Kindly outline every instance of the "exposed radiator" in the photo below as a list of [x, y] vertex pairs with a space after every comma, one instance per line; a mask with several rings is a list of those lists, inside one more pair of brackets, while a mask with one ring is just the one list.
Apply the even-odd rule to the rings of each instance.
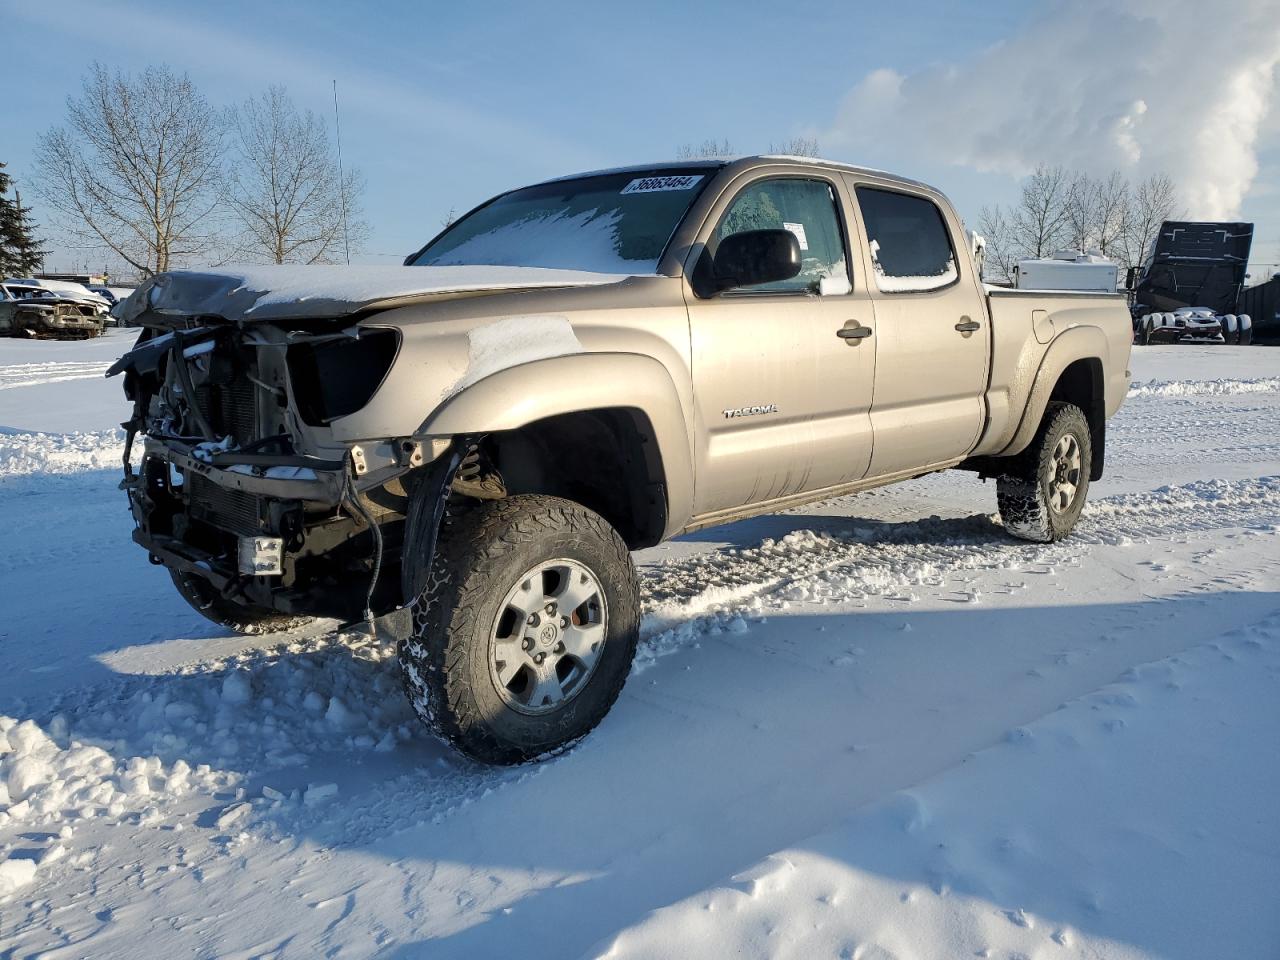
[[261, 532], [263, 526], [261, 500], [255, 495], [221, 487], [201, 475], [192, 473], [186, 479], [191, 515], [215, 527], [240, 535], [253, 535]]
[[251, 381], [245, 379], [222, 384], [200, 386], [196, 390], [196, 403], [218, 437], [230, 436], [241, 446], [257, 439], [257, 389]]

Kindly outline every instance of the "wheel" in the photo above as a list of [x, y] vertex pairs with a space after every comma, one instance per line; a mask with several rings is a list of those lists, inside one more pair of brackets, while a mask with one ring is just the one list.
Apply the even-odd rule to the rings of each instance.
[[1251, 345], [1252, 341], [1252, 329], [1251, 322], [1248, 317], [1239, 318], [1238, 333], [1236, 341], [1240, 345]]
[[517, 763], [562, 750], [591, 731], [612, 707], [629, 673], [639, 633], [640, 609], [637, 579], [627, 546], [604, 519], [577, 503], [549, 496], [517, 496], [483, 502], [444, 523], [425, 594], [413, 605], [413, 627], [399, 650], [406, 691], [418, 716], [440, 736], [468, 757], [491, 764]]
[[203, 578], [188, 575], [170, 569], [170, 575], [176, 588], [182, 597], [198, 612], [214, 623], [242, 634], [261, 634], [291, 629], [307, 624], [311, 618], [284, 614], [264, 608], [238, 603], [222, 596]]
[[1151, 345], [1154, 327], [1154, 323], [1149, 317], [1144, 319], [1140, 337], [1140, 341], [1141, 345]]
[[1033, 443], [1013, 461], [1010, 472], [997, 480], [997, 499], [999, 512], [1006, 528], [1015, 537], [1036, 542], [1053, 542], [1068, 535], [1078, 520], [1086, 499], [1091, 465], [1091, 438], [1088, 424], [1083, 412], [1074, 404], [1051, 401]]

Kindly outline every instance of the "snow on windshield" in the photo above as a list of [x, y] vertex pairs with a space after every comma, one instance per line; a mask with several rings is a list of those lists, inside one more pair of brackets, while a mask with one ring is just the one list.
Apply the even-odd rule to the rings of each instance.
[[686, 167], [651, 170], [630, 170], [559, 180], [520, 189], [495, 198], [448, 228], [412, 260], [418, 266], [491, 265], [513, 267], [537, 267], [631, 275], [656, 273], [659, 261], [675, 229], [710, 178], [703, 172]]
[[513, 266], [558, 267], [571, 262], [573, 269], [599, 273], [656, 273], [657, 260], [627, 260], [618, 255], [616, 239], [621, 218], [618, 209], [603, 213], [598, 208], [571, 215], [561, 211], [501, 225], [463, 241], [432, 264], [443, 266], [482, 264]]

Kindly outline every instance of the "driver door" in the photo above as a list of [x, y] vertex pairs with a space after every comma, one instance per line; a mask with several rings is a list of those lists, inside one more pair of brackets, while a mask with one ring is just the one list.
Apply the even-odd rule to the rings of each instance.
[[867, 472], [872, 451], [870, 414], [874, 369], [874, 313], [865, 282], [853, 275], [847, 200], [841, 183], [818, 172], [802, 175], [746, 174], [714, 207], [704, 228], [701, 268], [706, 269], [723, 237], [746, 230], [783, 229], [791, 231], [800, 245], [803, 267], [795, 278], [698, 297], [693, 284], [687, 285], [692, 349], [692, 374], [697, 426], [695, 440], [695, 514], [702, 519], [746, 505], [776, 500], [861, 479]]

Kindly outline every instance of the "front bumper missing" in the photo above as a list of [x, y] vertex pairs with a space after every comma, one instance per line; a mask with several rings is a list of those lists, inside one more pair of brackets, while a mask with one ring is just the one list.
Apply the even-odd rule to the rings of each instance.
[[198, 475], [223, 488], [248, 494], [276, 499], [313, 501], [336, 507], [342, 500], [346, 486], [346, 468], [344, 462], [307, 457], [279, 457], [267, 455], [238, 455], [233, 452], [218, 454], [207, 460], [193, 456], [194, 447], [174, 441], [166, 442], [147, 437], [144, 446], [144, 455], [168, 462], [188, 476]]
[[[352, 622], [371, 609], [384, 613], [412, 601], [424, 586], [447, 493], [460, 459], [458, 448], [448, 443], [442, 456], [422, 463], [422, 446], [399, 444], [407, 465], [376, 468], [357, 478], [355, 463], [232, 451], [198, 457], [190, 444], [147, 437], [140, 472], [127, 471], [125, 483], [136, 525], [132, 538], [158, 563], [177, 573], [200, 577], [225, 597], [288, 614], [319, 615]], [[405, 568], [400, 564], [406, 548], [413, 561]], [[376, 577], [383, 558], [388, 576]], [[371, 447], [375, 464], [381, 459]]]

